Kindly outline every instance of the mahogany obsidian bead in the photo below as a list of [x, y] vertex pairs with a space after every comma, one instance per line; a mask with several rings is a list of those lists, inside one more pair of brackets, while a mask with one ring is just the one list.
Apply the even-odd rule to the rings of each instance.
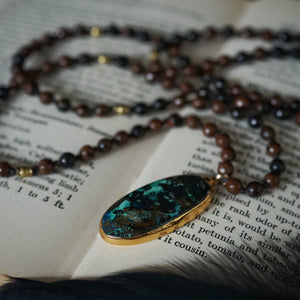
[[175, 83], [173, 79], [169, 78], [163, 78], [161, 82], [162, 86], [166, 89], [171, 89], [173, 88]]
[[143, 71], [143, 67], [140, 63], [136, 62], [132, 62], [130, 65], [130, 67], [129, 67], [131, 72], [134, 74], [141, 74]]
[[234, 106], [238, 108], [247, 108], [249, 105], [249, 101], [246, 97], [238, 96], [234, 99]]
[[250, 101], [254, 102], [261, 101], [262, 99], [262, 95], [258, 92], [254, 91], [250, 91], [247, 93], [247, 97]]
[[119, 145], [123, 145], [127, 143], [129, 139], [129, 134], [124, 131], [119, 131], [115, 134], [114, 139], [114, 141]]
[[183, 69], [184, 75], [188, 76], [189, 77], [193, 77], [197, 75], [198, 74], [198, 70], [196, 66], [189, 64], [191, 65], [189, 65]]
[[207, 99], [210, 95], [210, 90], [208, 88], [204, 87], [200, 88], [198, 91], [197, 89], [197, 93], [199, 97]]
[[186, 126], [192, 129], [195, 129], [200, 128], [201, 124], [201, 122], [199, 118], [199, 117], [191, 115], [191, 116], [186, 117], [185, 122]]
[[264, 180], [267, 185], [271, 188], [279, 187], [278, 186], [280, 182], [280, 178], [279, 175], [273, 173], [269, 173], [265, 175]]
[[48, 159], [44, 159], [40, 161], [38, 165], [38, 173], [42, 175], [50, 174], [53, 173], [55, 164], [54, 163], [52, 160]]
[[64, 153], [60, 156], [59, 160], [60, 166], [64, 167], [65, 168], [69, 168], [73, 167], [76, 161], [76, 157], [71, 153], [68, 152]]
[[217, 132], [217, 128], [214, 124], [210, 123], [207, 123], [202, 126], [202, 128], [203, 134], [207, 137], [213, 137], [216, 133]]
[[211, 39], [216, 35], [217, 31], [213, 26], [209, 26], [205, 28], [204, 29], [202, 33], [203, 38], [207, 39]]
[[183, 122], [183, 118], [177, 114], [173, 114], [168, 118], [167, 123], [170, 127], [178, 127], [182, 126]]
[[47, 61], [43, 63], [41, 67], [42, 72], [45, 73], [49, 73], [53, 71], [56, 67], [56, 64], [52, 62], [47, 62]]
[[231, 58], [227, 55], [223, 55], [219, 57], [218, 60], [218, 65], [221, 67], [226, 67], [232, 63], [232, 62]]
[[182, 56], [180, 57], [178, 57], [177, 62], [179, 67], [183, 69], [189, 65], [190, 63], [190, 59], [188, 57]]
[[74, 59], [68, 56], [61, 56], [58, 61], [58, 65], [63, 68], [66, 68], [70, 66], [74, 63]]
[[51, 92], [40, 92], [39, 94], [39, 98], [40, 102], [46, 105], [46, 104], [50, 104], [52, 102], [54, 97], [53, 98], [53, 93]]
[[79, 105], [75, 107], [74, 110], [76, 114], [80, 117], [85, 117], [89, 116], [91, 112], [88, 106], [84, 105]]
[[9, 94], [9, 88], [8, 88], [4, 86], [0, 86], [0, 99], [2, 100], [6, 100], [8, 98]]
[[56, 101], [56, 103], [55, 103], [58, 109], [59, 110], [63, 112], [68, 111], [71, 107], [70, 101], [69, 100], [65, 98], [66, 99], [61, 99]]
[[215, 69], [215, 64], [212, 60], [208, 59], [202, 62], [201, 67], [202, 69], [205, 74], [209, 74], [209, 75], [213, 73]]
[[111, 150], [113, 145], [112, 141], [110, 139], [104, 138], [102, 139], [101, 139], [98, 143], [97, 147], [98, 151], [103, 152], [107, 152]]
[[245, 109], [243, 108], [239, 108], [235, 107], [235, 108], [230, 109], [230, 113], [232, 118], [234, 119], [238, 119], [237, 120], [245, 118]]
[[179, 45], [175, 44], [170, 44], [168, 48], [168, 52], [169, 56], [173, 57], [177, 57], [180, 53], [180, 50]]
[[95, 113], [98, 117], [102, 117], [107, 115], [108, 114], [110, 110], [108, 106], [102, 104], [98, 104], [100, 105], [97, 105], [95, 109]]
[[125, 68], [126, 67], [129, 65], [129, 59], [127, 57], [123, 56], [117, 56], [113, 58], [112, 61], [114, 63], [119, 67]]
[[172, 78], [176, 77], [177, 73], [177, 69], [174, 67], [170, 67], [172, 66], [168, 67], [167, 67], [164, 72], [164, 76], [168, 78]]
[[155, 132], [161, 129], [163, 125], [163, 122], [161, 120], [157, 119], [151, 119], [148, 124], [150, 130], [154, 132]]
[[181, 83], [180, 83], [179, 87], [180, 91], [184, 94], [190, 94], [194, 89], [193, 85], [189, 82], [183, 82]]
[[82, 147], [79, 152], [80, 154], [80, 158], [84, 161], [88, 161], [90, 160], [94, 157], [95, 151], [93, 147], [89, 145], [86, 145]]
[[228, 148], [230, 144], [231, 141], [229, 136], [227, 136], [229, 135], [225, 133], [221, 133], [217, 135], [216, 136], [216, 145], [219, 147], [225, 149], [223, 148]]
[[11, 170], [12, 168], [8, 163], [4, 162], [0, 162], [0, 177], [7, 177], [11, 176]]
[[278, 107], [277, 106], [275, 110], [274, 111], [274, 117], [281, 120], [285, 120], [289, 119], [292, 115], [292, 113], [289, 107], [287, 107], [282, 105]]
[[134, 113], [139, 114], [137, 115], [142, 115], [146, 114], [149, 110], [149, 108], [146, 104], [141, 102], [141, 103], [136, 104], [132, 109]]
[[232, 163], [229, 161], [223, 161], [218, 164], [218, 173], [224, 175], [229, 175], [229, 176], [233, 173], [234, 169]]
[[152, 107], [156, 110], [157, 110], [161, 111], [166, 109], [169, 103], [168, 101], [162, 98], [159, 98], [155, 100]]
[[267, 154], [272, 157], [278, 156], [281, 152], [281, 146], [280, 144], [276, 142], [274, 142], [270, 143], [267, 147]]
[[144, 136], [146, 132], [146, 128], [144, 126], [140, 125], [136, 125], [132, 128], [131, 132], [131, 136], [135, 138], [140, 138]]
[[207, 100], [201, 97], [198, 97], [192, 100], [192, 106], [197, 109], [200, 109], [205, 108], [207, 104]]
[[181, 108], [185, 105], [186, 101], [184, 97], [182, 96], [177, 96], [172, 99], [172, 104], [176, 107]]
[[275, 133], [274, 129], [268, 126], [263, 126], [261, 129], [261, 137], [265, 140], [270, 141], [274, 139], [275, 137]]
[[159, 61], [155, 61], [153, 62], [149, 65], [148, 69], [150, 72], [157, 73], [161, 72], [163, 68], [160, 62]]
[[231, 160], [235, 159], [236, 154], [234, 149], [230, 147], [226, 147], [228, 148], [223, 148], [220, 155], [221, 155], [222, 160], [225, 161]]
[[270, 171], [274, 174], [280, 174], [284, 172], [285, 170], [285, 164], [282, 160], [277, 158], [278, 159], [275, 159], [271, 162], [270, 167]]
[[281, 106], [282, 102], [282, 98], [279, 96], [275, 95], [271, 97], [269, 101], [270, 103], [273, 107], [277, 107]]
[[259, 128], [261, 127], [263, 123], [262, 118], [260, 115], [251, 115], [253, 116], [249, 116], [248, 121], [249, 126], [253, 128]]
[[222, 114], [226, 112], [226, 107], [225, 103], [221, 101], [216, 100], [211, 103], [211, 108], [214, 113], [218, 114]]
[[32, 82], [29, 82], [25, 84], [24, 87], [25, 92], [29, 95], [37, 95], [39, 91], [38, 85], [36, 83]]
[[242, 188], [242, 184], [240, 180], [235, 178], [229, 178], [226, 183], [226, 188], [228, 192], [234, 195], [236, 195], [240, 193]]
[[255, 49], [253, 53], [254, 57], [257, 59], [263, 59], [267, 57], [268, 55], [268, 54], [267, 50], [264, 49], [260, 47], [259, 47]]
[[246, 190], [247, 195], [249, 195], [251, 197], [257, 197], [261, 196], [264, 191], [264, 187], [265, 188], [263, 184], [259, 182], [255, 181], [254, 181], [252, 182], [251, 182], [247, 185]]
[[234, 96], [241, 96], [243, 93], [243, 88], [238, 84], [233, 84], [231, 85], [230, 85], [229, 89], [230, 93]]

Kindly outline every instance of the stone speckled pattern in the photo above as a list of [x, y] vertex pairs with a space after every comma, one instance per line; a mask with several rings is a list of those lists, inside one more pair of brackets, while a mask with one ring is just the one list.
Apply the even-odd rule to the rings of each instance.
[[140, 188], [128, 194], [122, 198], [107, 210], [102, 219], [102, 228], [105, 234], [117, 238], [131, 238], [156, 229], [169, 222], [177, 218], [199, 204], [206, 198], [209, 193], [210, 188], [206, 181], [196, 175], [180, 175], [162, 179], [151, 183]]

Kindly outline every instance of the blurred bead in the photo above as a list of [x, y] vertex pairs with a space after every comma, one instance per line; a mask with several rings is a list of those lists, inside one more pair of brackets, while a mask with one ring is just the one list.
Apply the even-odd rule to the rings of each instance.
[[235, 178], [229, 178], [226, 183], [226, 188], [229, 193], [235, 195], [239, 194], [242, 188], [242, 184], [240, 180]]
[[10, 171], [11, 167], [8, 163], [4, 162], [0, 162], [0, 177], [9, 177], [11, 175]]
[[255, 128], [259, 128], [261, 127], [263, 123], [262, 118], [260, 115], [252, 115], [248, 117], [248, 123], [250, 127]]
[[55, 165], [53, 161], [49, 159], [44, 159], [40, 161], [38, 165], [38, 170], [39, 174], [43, 175], [50, 174], [54, 172], [54, 167]]
[[133, 108], [133, 112], [139, 115], [143, 115], [147, 113], [149, 111], [149, 107], [144, 103], [140, 103], [136, 104]]
[[58, 109], [59, 110], [64, 112], [69, 110], [71, 107], [70, 101], [67, 99], [60, 99], [62, 100], [57, 100], [56, 103], [56, 105]]
[[115, 142], [119, 145], [123, 145], [127, 143], [129, 139], [129, 135], [124, 131], [120, 131], [116, 133], [114, 137]]
[[232, 160], [234, 160], [236, 155], [236, 154], [234, 149], [230, 147], [226, 147], [228, 148], [223, 148], [221, 152], [221, 157], [223, 161]]
[[166, 109], [169, 103], [169, 102], [162, 98], [159, 98], [155, 100], [153, 104], [153, 108], [156, 110], [157, 110], [161, 111]]
[[199, 118], [199, 117], [191, 115], [192, 116], [188, 116], [185, 120], [185, 122], [186, 126], [192, 129], [196, 129], [200, 127], [201, 123], [201, 122]]
[[214, 113], [218, 114], [222, 114], [226, 112], [226, 107], [225, 103], [217, 100], [216, 100], [211, 103], [211, 108]]
[[275, 132], [272, 127], [267, 126], [263, 126], [261, 130], [261, 137], [265, 140], [270, 141], [274, 139], [275, 137]]
[[93, 147], [89, 145], [86, 145], [81, 148], [79, 154], [80, 152], [80, 158], [84, 161], [88, 161], [92, 159], [94, 157], [95, 151]]
[[148, 124], [150, 129], [150, 130], [155, 132], [160, 130], [162, 127], [162, 122], [158, 119], [151, 119]]
[[216, 135], [216, 145], [221, 148], [224, 149], [228, 148], [230, 144], [231, 141], [229, 136], [227, 136], [229, 135], [225, 133], [221, 133]]
[[279, 175], [273, 174], [274, 173], [269, 173], [265, 175], [264, 180], [267, 185], [271, 188], [273, 188], [278, 187], [280, 182], [280, 178]]
[[183, 120], [182, 117], [177, 114], [173, 114], [168, 118], [167, 123], [170, 127], [179, 127], [183, 124]]
[[110, 110], [108, 106], [102, 104], [98, 104], [100, 105], [97, 105], [95, 109], [95, 113], [98, 117], [102, 117], [107, 115], [108, 114]]
[[251, 197], [257, 197], [261, 196], [264, 191], [264, 186], [263, 184], [259, 182], [253, 181], [248, 184], [246, 189], [247, 195], [249, 195]]
[[53, 100], [54, 99], [53, 94], [52, 92], [40, 92], [39, 94], [39, 98], [40, 102], [46, 105], [51, 103]]
[[192, 101], [192, 106], [197, 109], [201, 109], [206, 107], [207, 103], [207, 100], [203, 98], [199, 97], [198, 97], [193, 100]]
[[99, 150], [97, 151], [104, 152], [104, 153], [110, 151], [112, 149], [112, 145], [113, 145], [111, 140], [106, 138], [104, 138], [102, 139], [98, 142], [97, 148]]
[[71, 153], [68, 152], [64, 153], [60, 156], [59, 160], [60, 164], [60, 166], [67, 168], [69, 168], [73, 167], [76, 161], [76, 157]]
[[136, 125], [132, 128], [131, 132], [131, 136], [135, 138], [139, 138], [144, 136], [146, 132], [146, 131], [145, 127], [144, 127], [140, 125]]
[[202, 128], [203, 134], [207, 137], [212, 137], [216, 134], [217, 130], [216, 126], [213, 124], [211, 123], [207, 123], [202, 126]]
[[285, 170], [285, 164], [282, 160], [277, 158], [278, 159], [275, 159], [271, 162], [270, 167], [270, 171], [275, 174], [280, 174], [284, 172]]
[[280, 144], [276, 142], [274, 142], [270, 143], [267, 147], [267, 154], [272, 157], [278, 156], [281, 152], [281, 146]]
[[74, 110], [76, 114], [80, 117], [85, 117], [89, 116], [91, 112], [89, 108], [90, 107], [88, 107], [85, 105], [79, 105], [75, 107]]

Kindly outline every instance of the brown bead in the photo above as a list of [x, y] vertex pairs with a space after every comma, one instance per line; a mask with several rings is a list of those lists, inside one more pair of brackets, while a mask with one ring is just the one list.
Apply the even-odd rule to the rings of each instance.
[[201, 97], [198, 97], [193, 100], [192, 101], [192, 106], [197, 109], [201, 109], [205, 108], [207, 104], [207, 100]]
[[269, 30], [266, 29], [261, 32], [261, 36], [264, 41], [271, 41], [274, 37], [273, 33]]
[[241, 96], [243, 93], [243, 88], [238, 84], [234, 84], [229, 87], [230, 93], [234, 96]]
[[282, 103], [282, 98], [279, 96], [275, 95], [271, 97], [269, 101], [270, 101], [270, 104], [274, 107], [279, 107]]
[[167, 78], [169, 78], [174, 79], [177, 75], [177, 71], [175, 67], [167, 67], [164, 72], [164, 76]]
[[280, 182], [280, 176], [272, 173], [269, 173], [265, 175], [264, 180], [267, 185], [271, 188], [273, 188], [278, 187], [278, 186]]
[[224, 175], [229, 175], [229, 176], [233, 173], [234, 169], [232, 163], [229, 161], [223, 161], [219, 163], [218, 168], [218, 173]]
[[253, 181], [248, 184], [246, 189], [247, 195], [249, 195], [251, 197], [257, 197], [261, 196], [261, 195], [264, 191], [264, 186], [263, 184], [259, 182]]
[[179, 55], [180, 53], [180, 49], [178, 45], [171, 45], [170, 47], [169, 45], [168, 52], [171, 57], [175, 57]]
[[244, 97], [239, 96], [235, 98], [234, 101], [234, 106], [238, 108], [245, 108], [249, 107], [249, 101], [248, 99]]
[[18, 72], [15, 74], [14, 75], [15, 80], [18, 85], [22, 85], [23, 84], [28, 80], [27, 75], [25, 72]]
[[0, 177], [9, 177], [11, 174], [11, 167], [8, 163], [4, 162], [0, 162]]
[[274, 143], [270, 143], [267, 147], [267, 154], [272, 157], [278, 156], [281, 152], [281, 145], [278, 143], [276, 142], [272, 142]]
[[295, 116], [295, 123], [299, 125], [300, 125], [300, 112], [298, 112]]
[[34, 95], [38, 94], [38, 87], [36, 83], [32, 82], [28, 82], [24, 84], [24, 91], [29, 95]]
[[226, 67], [230, 65], [232, 61], [231, 61], [230, 57], [226, 55], [223, 55], [219, 57], [218, 61], [218, 65], [221, 67]]
[[82, 24], [77, 24], [74, 29], [74, 32], [78, 35], [80, 36], [85, 35], [89, 33], [89, 28], [86, 26]]
[[169, 78], [164, 78], [161, 82], [162, 86], [166, 89], [170, 89], [174, 87], [174, 83], [175, 83], [173, 79]]
[[255, 34], [254, 30], [250, 27], [246, 27], [244, 28], [240, 31], [240, 35], [245, 38], [251, 38], [255, 36]]
[[229, 147], [222, 149], [221, 154], [220, 154], [223, 161], [234, 160], [236, 155], [235, 150], [233, 148]]
[[203, 134], [207, 137], [212, 137], [216, 134], [217, 130], [216, 126], [215, 125], [211, 123], [206, 123], [208, 124], [204, 124], [202, 128]]
[[211, 60], [207, 59], [209, 60], [204, 60], [201, 65], [201, 67], [204, 73], [210, 75], [214, 73], [215, 67], [215, 63]]
[[98, 143], [97, 147], [98, 151], [106, 153], [104, 152], [106, 152], [110, 151], [112, 148], [113, 144], [111, 140], [106, 138], [102, 138], [104, 139], [101, 139]]
[[192, 92], [194, 88], [192, 84], [188, 82], [184, 82], [180, 83], [179, 87], [180, 91], [184, 94], [188, 94]]
[[214, 27], [210, 26], [206, 27], [203, 31], [203, 38], [208, 39], [212, 39], [216, 34], [216, 29]]
[[39, 94], [39, 98], [40, 102], [46, 105], [46, 104], [50, 104], [53, 100], [53, 93], [49, 92], [40, 92]]
[[235, 178], [229, 178], [226, 183], [226, 188], [229, 193], [235, 195], [239, 194], [242, 188], [242, 184], [240, 180]]
[[42, 72], [45, 73], [49, 73], [53, 71], [56, 67], [56, 64], [51, 62], [44, 62], [41, 67]]
[[267, 55], [267, 54], [266, 50], [260, 47], [259, 47], [255, 49], [253, 53], [255, 58], [258, 59], [264, 59]]
[[189, 77], [193, 77], [197, 75], [198, 71], [196, 66], [193, 65], [189, 65], [183, 69], [183, 71], [184, 75], [185, 75]]
[[185, 120], [185, 122], [186, 126], [187, 126], [192, 129], [197, 129], [201, 126], [201, 122], [199, 118], [197, 116], [193, 116], [192, 114], [192, 116], [188, 116]]
[[50, 174], [54, 172], [54, 167], [55, 165], [53, 161], [49, 159], [44, 159], [40, 161], [38, 165], [38, 170], [39, 174], [43, 175]]
[[67, 28], [61, 27], [63, 28], [59, 28], [56, 32], [56, 34], [57, 38], [62, 39], [64, 39], [70, 36], [71, 36], [71, 31]]
[[55, 39], [55, 35], [54, 37], [53, 35], [49, 33], [45, 33], [42, 37], [41, 39], [43, 44], [47, 46], [48, 46], [52, 45]]
[[132, 62], [134, 63], [131, 63], [129, 69], [130, 67], [130, 71], [134, 74], [141, 74], [143, 71], [143, 67], [140, 63], [136, 62]]
[[98, 117], [102, 117], [107, 115], [109, 112], [109, 107], [105, 105], [100, 104], [98, 105], [97, 105], [95, 109], [95, 113]]
[[79, 105], [75, 107], [74, 110], [76, 114], [80, 117], [85, 117], [90, 115], [90, 111], [89, 107], [88, 107], [85, 105]]
[[91, 160], [94, 156], [95, 151], [93, 147], [89, 145], [87, 145], [83, 146], [80, 150], [80, 156], [83, 161], [87, 161]]
[[155, 132], [160, 130], [161, 129], [163, 124], [161, 123], [163, 122], [158, 119], [151, 119], [148, 124], [149, 127], [151, 131]]
[[157, 79], [157, 74], [153, 72], [147, 71], [145, 74], [145, 78], [148, 82], [152, 83], [153, 82]]
[[222, 114], [226, 112], [226, 105], [221, 101], [216, 100], [211, 103], [211, 108], [214, 113], [218, 114]]
[[216, 136], [216, 145], [221, 148], [228, 148], [228, 145], [229, 147], [231, 141], [229, 136], [225, 133], [221, 133]]
[[67, 56], [63, 56], [59, 58], [58, 62], [59, 66], [64, 68], [67, 67], [71, 66], [74, 62], [74, 59], [70, 58], [72, 57]]
[[114, 137], [114, 141], [119, 145], [123, 145], [127, 143], [129, 139], [129, 135], [124, 131], [120, 131], [116, 133]]
[[182, 96], [176, 96], [173, 100], [172, 98], [172, 103], [175, 107], [180, 108], [181, 108], [185, 105], [186, 101], [184, 97]]
[[162, 66], [160, 62], [158, 61], [154, 61], [156, 62], [153, 62], [149, 65], [148, 70], [149, 72], [158, 73], [162, 71]]
[[260, 93], [255, 91], [251, 91], [247, 93], [247, 97], [250, 101], [255, 102], [257, 102], [262, 100], [262, 97]]
[[272, 127], [267, 126], [263, 126], [261, 129], [261, 137], [265, 140], [270, 141], [274, 139], [275, 137], [275, 132]]

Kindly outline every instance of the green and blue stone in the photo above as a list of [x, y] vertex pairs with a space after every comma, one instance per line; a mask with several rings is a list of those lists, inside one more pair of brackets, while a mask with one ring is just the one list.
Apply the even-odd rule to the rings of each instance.
[[198, 175], [179, 175], [158, 180], [144, 186], [126, 195], [108, 209], [101, 220], [101, 224], [102, 232], [107, 236], [118, 239], [131, 239], [157, 230], [168, 223], [184, 215], [205, 200], [210, 192], [210, 185]]

